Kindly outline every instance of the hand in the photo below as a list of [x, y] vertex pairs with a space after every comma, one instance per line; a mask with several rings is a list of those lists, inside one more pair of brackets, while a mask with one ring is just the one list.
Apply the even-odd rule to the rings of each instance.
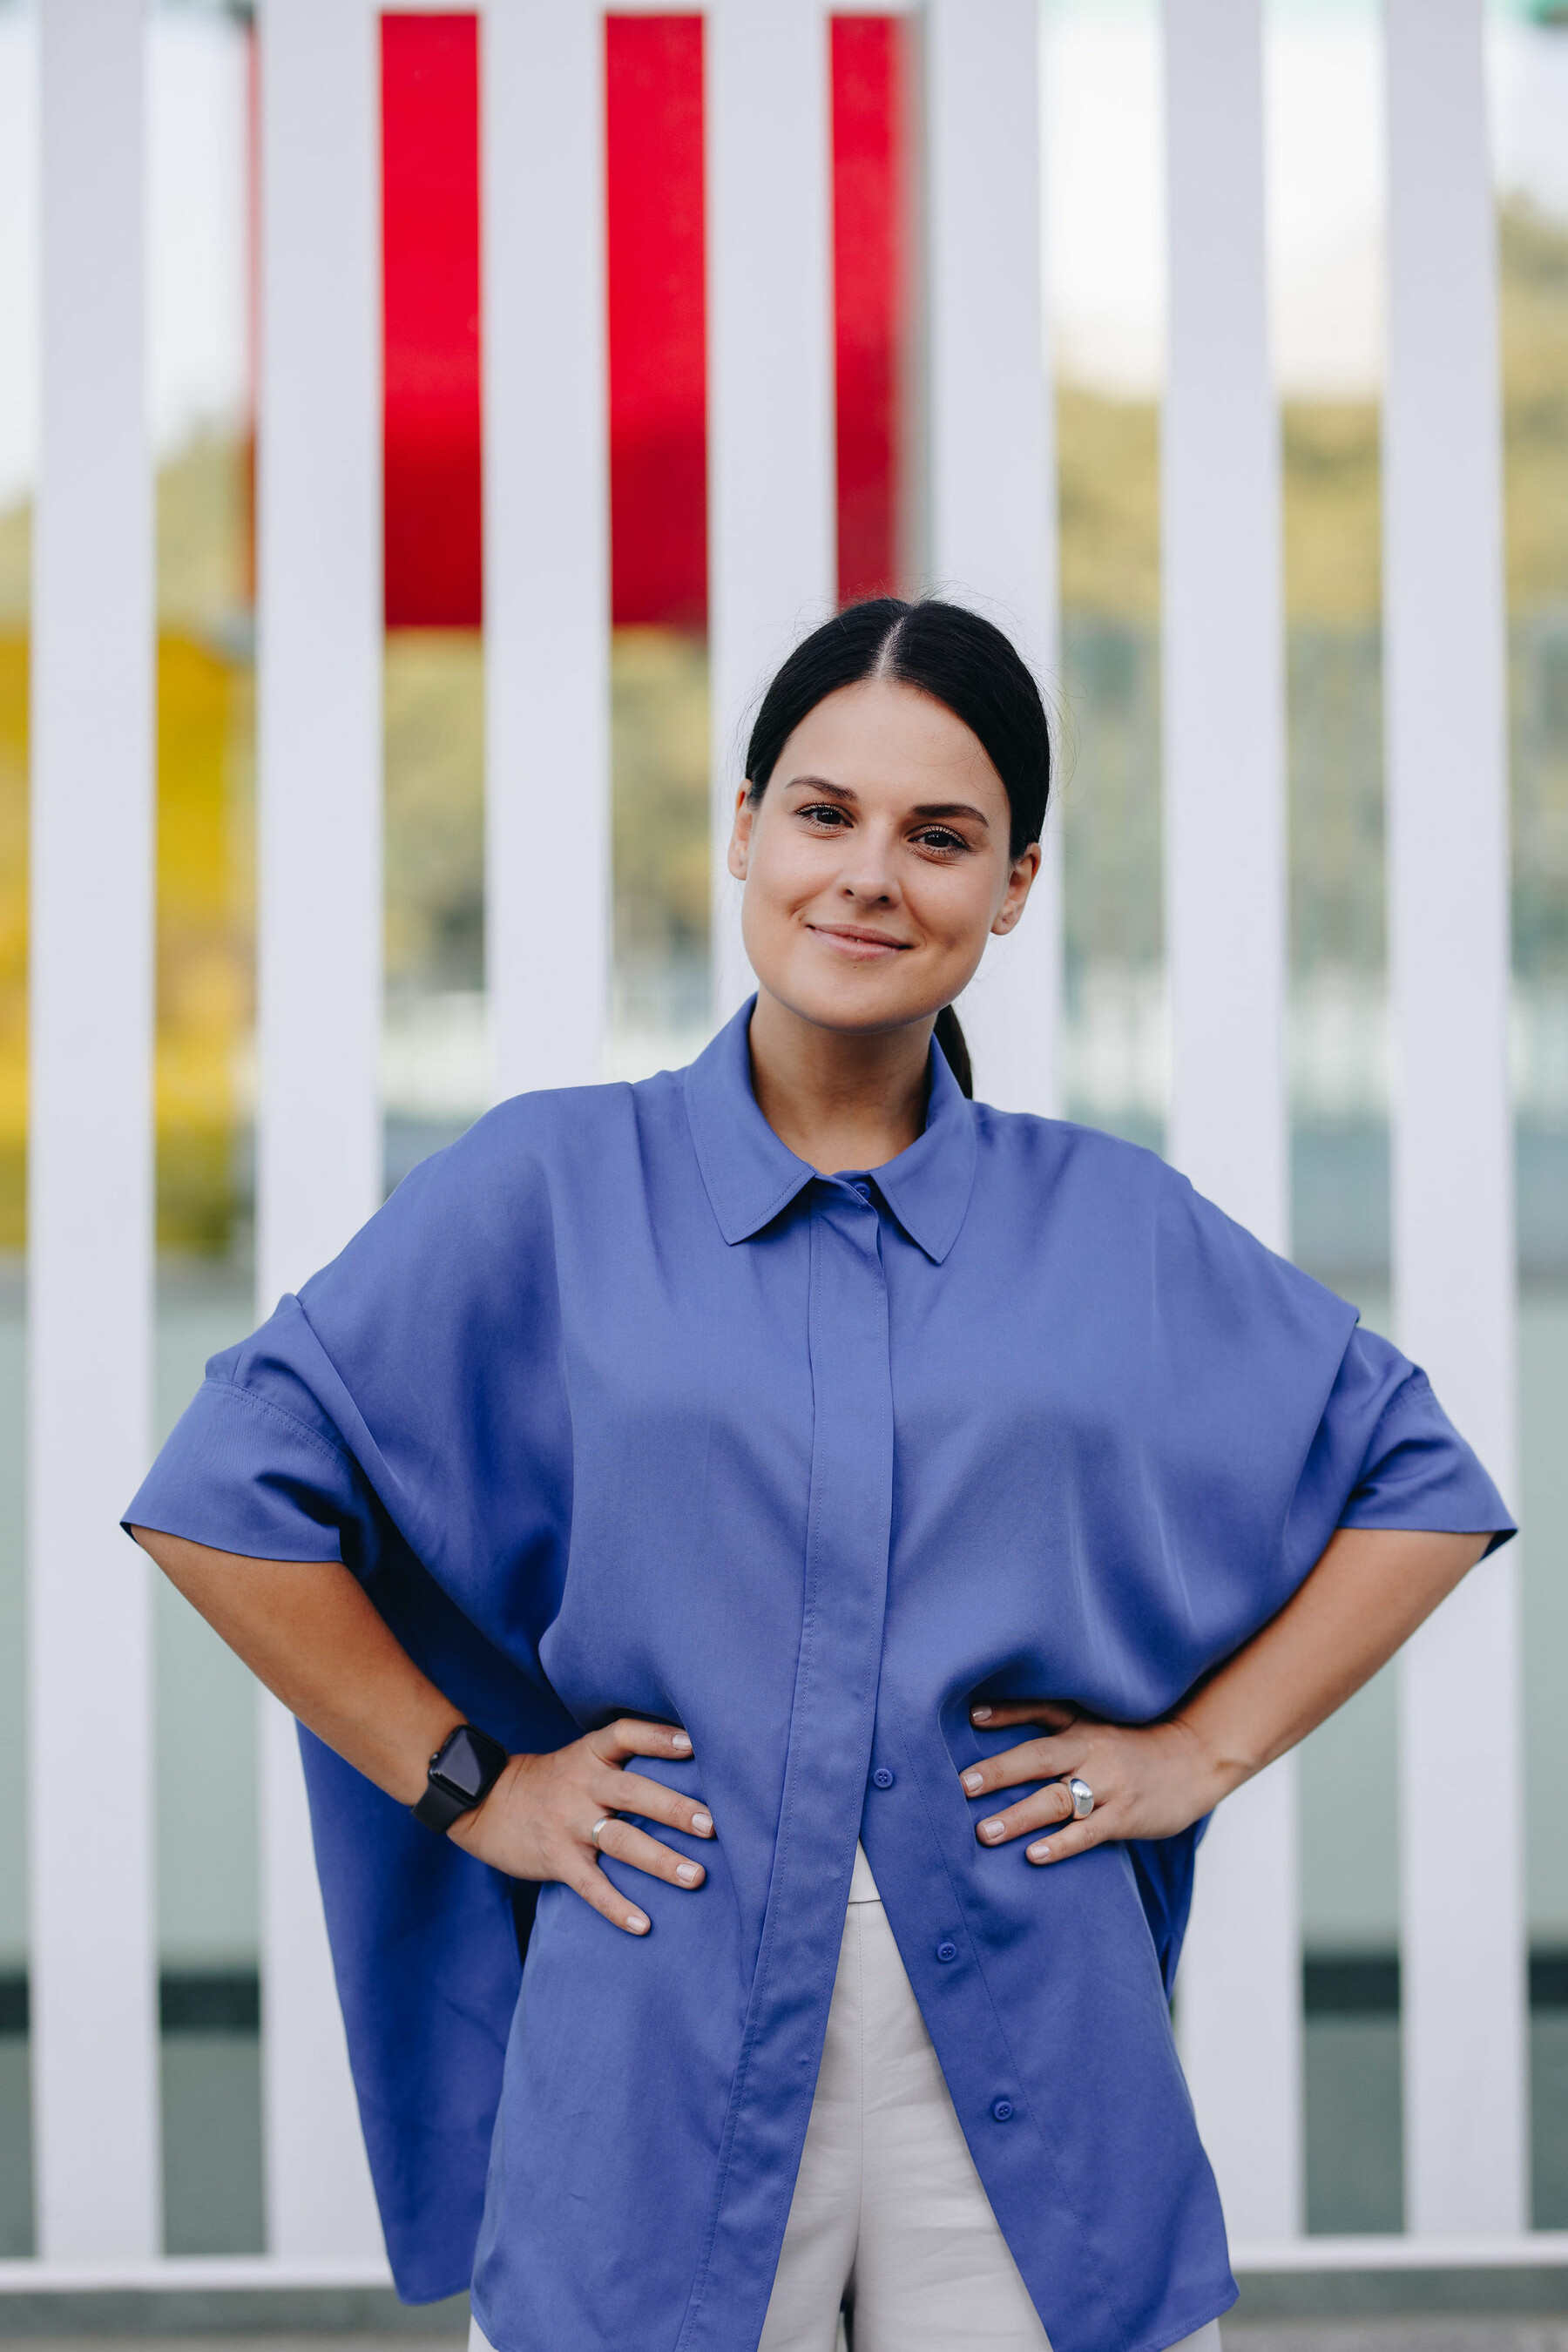
[[[1050, 1831], [1026, 1846], [1026, 1856], [1033, 1864], [1054, 1864], [1107, 1842], [1173, 1835], [1210, 1811], [1236, 1782], [1226, 1778], [1195, 1733], [1177, 1718], [1134, 1728], [1110, 1724], [1057, 1703], [1020, 1701], [972, 1707], [972, 1721], [991, 1731], [1025, 1725], [1047, 1727], [1046, 1736], [1026, 1741], [961, 1773], [965, 1794], [977, 1799], [1025, 1782], [1046, 1780], [1052, 1784], [1001, 1811], [987, 1806], [976, 1822], [976, 1836], [983, 1844], [998, 1846], [1037, 1831]], [[1081, 1778], [1094, 1792], [1095, 1807], [1088, 1818], [1073, 1822], [1068, 1777]]]
[[599, 1867], [601, 1853], [687, 1890], [702, 1885], [706, 1870], [626, 1822], [612, 1819], [595, 1843], [594, 1826], [615, 1812], [635, 1812], [703, 1839], [714, 1835], [712, 1819], [699, 1801], [624, 1768], [636, 1756], [690, 1758], [692, 1742], [683, 1729], [674, 1726], [623, 1717], [551, 1754], [512, 1756], [484, 1802], [455, 1822], [447, 1834], [468, 1852], [513, 1878], [563, 1883], [608, 1920], [633, 1935], [648, 1932], [649, 1917], [626, 1901]]

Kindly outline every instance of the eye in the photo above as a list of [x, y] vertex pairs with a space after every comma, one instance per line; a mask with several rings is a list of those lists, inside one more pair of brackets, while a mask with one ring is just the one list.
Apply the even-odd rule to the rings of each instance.
[[816, 824], [821, 824], [832, 829], [840, 829], [847, 824], [848, 818], [845, 811], [832, 803], [820, 803], [805, 805], [795, 814]]
[[928, 825], [911, 837], [920, 845], [943, 855], [966, 852], [970, 845], [963, 836], [942, 825]]

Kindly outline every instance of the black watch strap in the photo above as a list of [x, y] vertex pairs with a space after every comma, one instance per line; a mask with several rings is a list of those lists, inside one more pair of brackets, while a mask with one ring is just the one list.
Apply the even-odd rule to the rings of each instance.
[[481, 1803], [490, 1791], [508, 1761], [508, 1750], [477, 1727], [466, 1723], [452, 1730], [430, 1761], [426, 1790], [412, 1810], [416, 1819], [444, 1834], [458, 1819]]

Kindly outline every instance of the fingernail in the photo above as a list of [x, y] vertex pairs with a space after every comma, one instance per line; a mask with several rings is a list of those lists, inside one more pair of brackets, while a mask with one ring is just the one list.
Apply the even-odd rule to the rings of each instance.
[[700, 1810], [693, 1814], [691, 1820], [691, 1830], [697, 1834], [706, 1836], [712, 1833], [713, 1824], [710, 1815]]
[[982, 1835], [994, 1840], [1002, 1836], [1004, 1832], [1005, 1823], [999, 1819], [994, 1819], [982, 1824]]
[[683, 1884], [689, 1886], [697, 1884], [701, 1876], [701, 1872], [699, 1866], [689, 1862], [682, 1862], [677, 1865], [676, 1876]]
[[977, 1706], [972, 1709], [972, 1719], [976, 1722], [986, 1722], [992, 1717], [993, 1710], [990, 1706]]
[[1032, 1861], [1038, 1862], [1046, 1860], [1049, 1856], [1050, 1849], [1048, 1843], [1042, 1842], [1027, 1849], [1028, 1858]]
[[963, 1773], [963, 1783], [966, 1790], [973, 1793], [979, 1792], [984, 1784], [984, 1773], [978, 1769], [973, 1769]]
[[649, 1926], [647, 1916], [637, 1911], [630, 1911], [626, 1916], [626, 1925], [632, 1931], [639, 1933], [646, 1932]]
[[690, 1753], [692, 1744], [689, 1736], [682, 1731], [677, 1731], [671, 1735], [671, 1746], [676, 1752], [685, 1754]]

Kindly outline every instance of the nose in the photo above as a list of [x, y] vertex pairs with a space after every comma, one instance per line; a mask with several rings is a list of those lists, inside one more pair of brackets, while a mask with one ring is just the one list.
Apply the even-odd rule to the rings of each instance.
[[839, 894], [862, 908], [891, 905], [900, 895], [890, 835], [870, 825], [860, 827], [853, 836], [837, 884]]

